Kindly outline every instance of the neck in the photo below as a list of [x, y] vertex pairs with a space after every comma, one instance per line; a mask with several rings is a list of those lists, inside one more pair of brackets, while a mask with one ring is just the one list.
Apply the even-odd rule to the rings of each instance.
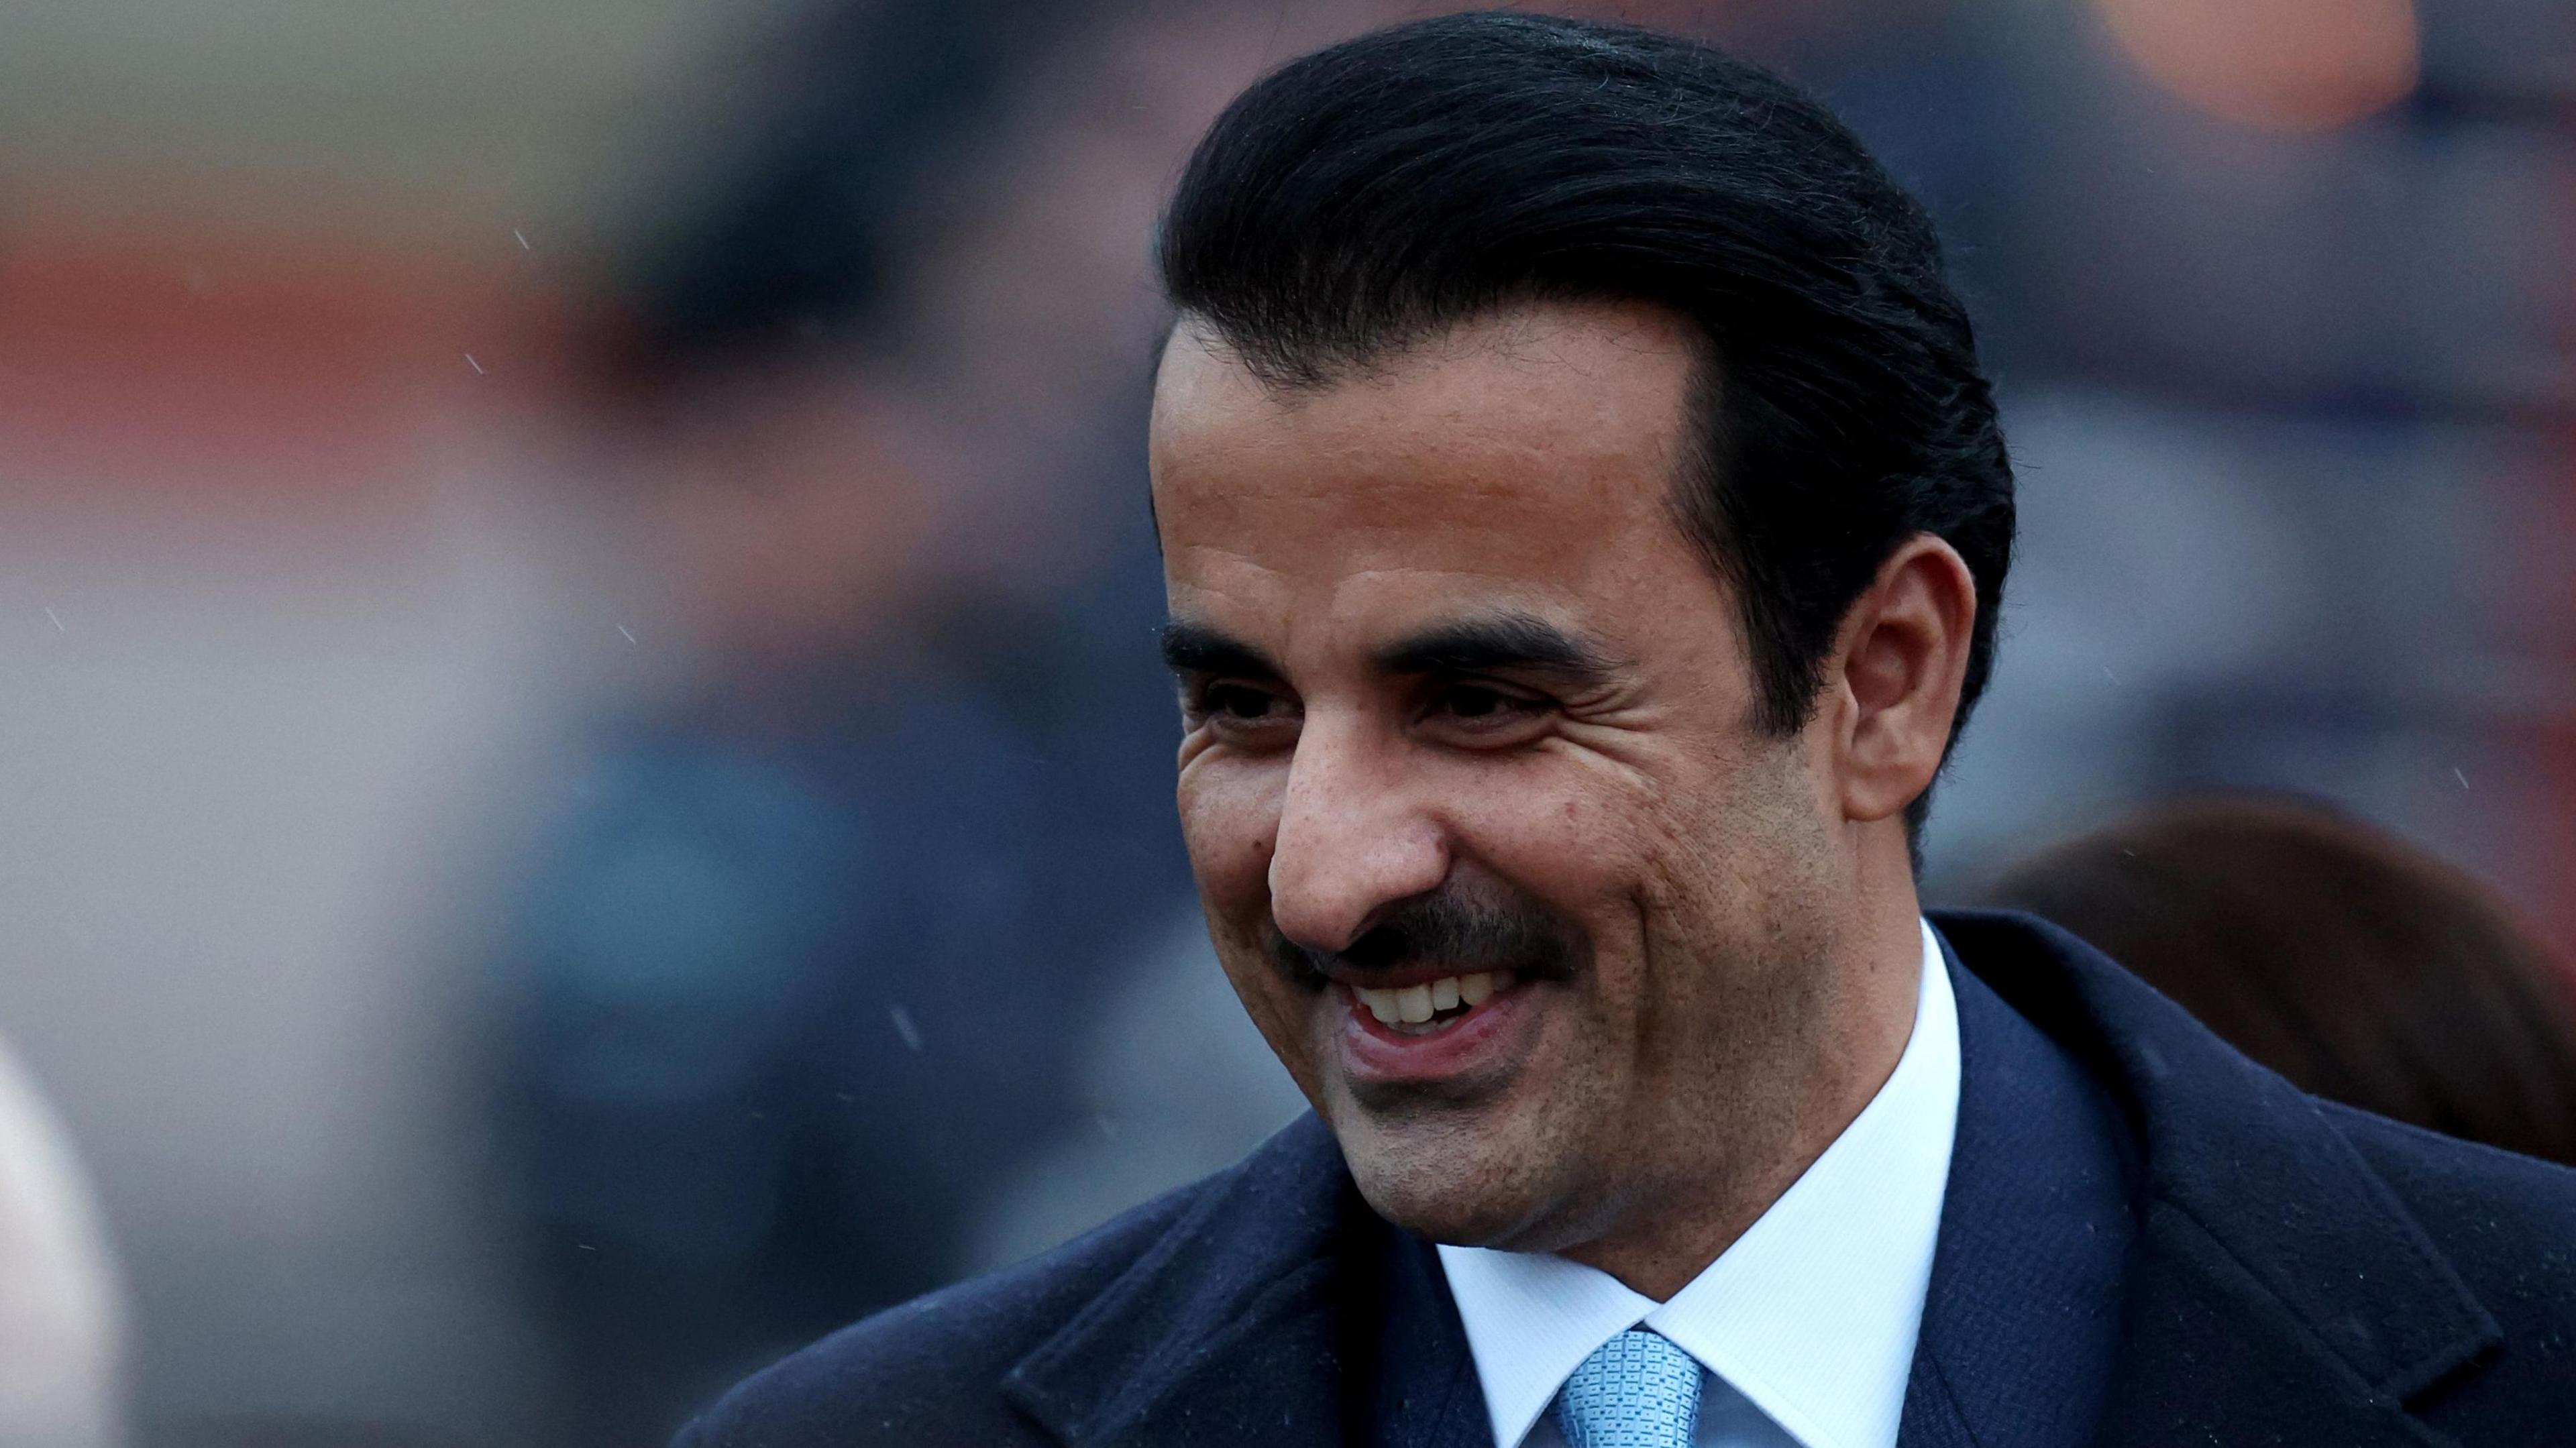
[[1716, 1147], [1713, 1160], [1680, 1170], [1632, 1195], [1617, 1229], [1560, 1253], [1605, 1272], [1640, 1294], [1664, 1302], [1699, 1275], [1771, 1208], [1885, 1086], [1909, 1044], [1921, 987], [1920, 908], [1901, 845], [1895, 887], [1860, 893], [1879, 897], [1816, 973], [1823, 978], [1805, 1006], [1788, 1013], [1804, 1025], [1772, 1063], [1779, 1086]]

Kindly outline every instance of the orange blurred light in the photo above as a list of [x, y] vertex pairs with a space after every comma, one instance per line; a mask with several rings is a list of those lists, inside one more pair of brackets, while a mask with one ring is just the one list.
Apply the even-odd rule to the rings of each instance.
[[2341, 125], [2392, 104], [2412, 91], [2418, 78], [2418, 34], [2411, 0], [2094, 0], [2098, 10], [2123, 51], [2160, 85], [2194, 107], [2225, 120], [2271, 130], [2314, 131]]

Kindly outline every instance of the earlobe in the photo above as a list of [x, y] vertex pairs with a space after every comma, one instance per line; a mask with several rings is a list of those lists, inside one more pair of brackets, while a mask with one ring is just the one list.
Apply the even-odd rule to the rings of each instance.
[[1846, 818], [1869, 822], [1897, 815], [1932, 782], [1946, 751], [1964, 680], [1978, 606], [1974, 581], [1959, 553], [1935, 536], [1919, 535], [1897, 548], [1847, 615], [1836, 655], [1846, 705], [1836, 759]]

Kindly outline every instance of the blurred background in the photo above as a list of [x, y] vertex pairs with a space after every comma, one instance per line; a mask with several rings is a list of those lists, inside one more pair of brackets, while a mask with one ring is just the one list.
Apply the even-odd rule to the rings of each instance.
[[[1161, 598], [1141, 487], [1152, 213], [1195, 134], [1255, 74], [1324, 41], [1442, 7], [1382, 0], [378, 0], [6, 0], [0, 18], [0, 1034], [18, 1058], [29, 1209], [63, 1264], [37, 1328], [84, 1392], [25, 1442], [200, 1444], [651, 1444], [739, 1372], [872, 1307], [1017, 1257], [1233, 1157], [1299, 1108], [1206, 954], [1168, 807], [1173, 709], [1150, 647]], [[2538, 0], [1746, 0], [1550, 6], [1706, 32], [1824, 92], [1940, 216], [2005, 397], [2025, 520], [1998, 678], [1939, 801], [1928, 864], [1936, 900], [2130, 804], [2205, 786], [2281, 788], [2331, 799], [2491, 884], [2563, 957], [2576, 943], [2576, 9]]]

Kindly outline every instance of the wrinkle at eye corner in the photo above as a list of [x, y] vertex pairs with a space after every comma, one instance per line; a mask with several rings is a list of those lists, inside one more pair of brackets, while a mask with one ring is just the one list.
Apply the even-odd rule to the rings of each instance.
[[1608, 770], [1614, 774], [1625, 789], [1650, 795], [1660, 792], [1660, 786], [1655, 776], [1643, 767], [1608, 750], [1594, 747], [1561, 731], [1535, 742], [1531, 748], [1536, 751], [1569, 756], [1588, 768]]

